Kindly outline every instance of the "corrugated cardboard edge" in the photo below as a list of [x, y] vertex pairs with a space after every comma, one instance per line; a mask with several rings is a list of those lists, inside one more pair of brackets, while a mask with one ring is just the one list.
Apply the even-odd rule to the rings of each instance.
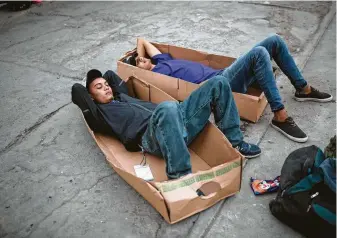
[[[183, 220], [189, 217], [205, 210], [213, 206], [220, 201], [225, 199], [238, 193], [239, 191], [232, 193], [225, 196], [226, 197], [221, 197], [216, 200], [213, 200], [215, 201], [209, 204], [209, 205], [204, 207], [200, 209], [195, 210], [195, 212], [185, 216], [170, 223], [170, 224], [174, 224]], [[241, 188], [241, 183], [240, 186]]]

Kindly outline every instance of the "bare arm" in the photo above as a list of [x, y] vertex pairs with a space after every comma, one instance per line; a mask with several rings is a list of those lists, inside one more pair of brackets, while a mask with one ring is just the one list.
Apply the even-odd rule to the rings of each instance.
[[139, 57], [145, 57], [145, 54], [148, 54], [151, 58], [156, 55], [161, 54], [161, 53], [156, 47], [146, 40], [142, 38], [137, 38], [137, 52]]

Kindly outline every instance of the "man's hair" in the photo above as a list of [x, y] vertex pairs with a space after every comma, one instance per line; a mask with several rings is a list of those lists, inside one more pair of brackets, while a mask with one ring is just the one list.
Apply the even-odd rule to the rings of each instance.
[[123, 60], [123, 62], [131, 65], [136, 66], [136, 59], [138, 55], [137, 51], [136, 53], [135, 51], [133, 54], [127, 57]]
[[86, 87], [89, 92], [89, 87], [90, 85], [95, 79], [100, 78], [102, 77], [102, 73], [99, 70], [95, 69], [90, 69], [92, 70], [88, 71], [86, 78]]

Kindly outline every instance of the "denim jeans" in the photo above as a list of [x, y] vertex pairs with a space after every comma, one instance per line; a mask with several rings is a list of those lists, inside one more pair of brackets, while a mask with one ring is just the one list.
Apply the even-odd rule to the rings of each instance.
[[191, 172], [190, 155], [188, 150], [188, 146], [198, 134], [202, 131], [209, 119], [212, 110], [216, 124], [232, 144], [234, 147], [243, 140], [243, 136], [239, 126], [240, 119], [228, 80], [222, 76], [216, 76], [209, 80], [191, 94], [184, 102], [180, 103], [167, 101], [159, 104], [153, 113], [149, 121], [147, 129], [142, 138], [142, 144], [145, 151], [164, 158], [166, 162], [166, 171], [168, 178], [173, 179], [178, 178]]
[[233, 92], [246, 93], [248, 88], [253, 82], [257, 81], [265, 94], [268, 101], [273, 112], [283, 109], [284, 106], [275, 81], [272, 68], [271, 59], [275, 61], [282, 71], [290, 80], [294, 87], [299, 90], [306, 86], [307, 84], [291, 56], [286, 44], [279, 35], [274, 35], [267, 38], [255, 46], [247, 53], [239, 58], [230, 66], [222, 71], [219, 75], [222, 75], [228, 78]]

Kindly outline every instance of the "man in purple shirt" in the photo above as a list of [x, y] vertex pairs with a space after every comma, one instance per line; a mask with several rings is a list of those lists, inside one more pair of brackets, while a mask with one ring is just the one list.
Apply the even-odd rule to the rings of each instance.
[[[216, 76], [220, 76], [225, 77], [228, 81], [233, 92], [246, 93], [249, 86], [253, 83], [257, 81], [265, 94], [267, 99], [274, 114], [275, 115], [270, 125], [290, 139], [297, 142], [306, 142], [308, 137], [296, 124], [292, 118], [288, 116], [284, 106], [274, 78], [271, 61], [272, 58], [288, 78], [296, 89], [295, 98], [298, 101], [305, 101], [328, 102], [332, 100], [332, 95], [321, 92], [309, 85], [304, 79], [291, 56], [286, 44], [279, 35], [274, 35], [267, 38], [255, 46], [247, 53], [239, 58], [229, 67], [222, 70], [216, 70], [197, 62], [172, 58], [171, 54], [163, 54], [153, 45], [144, 39], [138, 37], [137, 44], [137, 51], [136, 66], [140, 68], [167, 75], [197, 84]], [[150, 56], [152, 60], [145, 58], [146, 53]]]

